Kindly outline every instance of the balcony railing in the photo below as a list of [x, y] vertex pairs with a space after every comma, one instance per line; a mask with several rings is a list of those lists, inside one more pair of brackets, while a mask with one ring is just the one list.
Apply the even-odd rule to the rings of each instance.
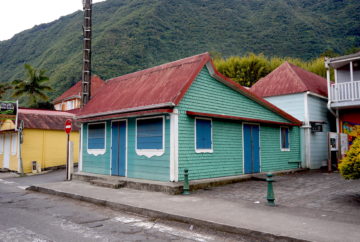
[[353, 81], [355, 82], [350, 82], [338, 83], [332, 84], [330, 90], [330, 95], [331, 101], [335, 102], [348, 101], [359, 101], [360, 99], [360, 81]]

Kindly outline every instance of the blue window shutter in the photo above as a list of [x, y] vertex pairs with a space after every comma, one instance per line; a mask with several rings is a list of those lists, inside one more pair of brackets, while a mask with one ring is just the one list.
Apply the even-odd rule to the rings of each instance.
[[137, 149], [162, 149], [163, 147], [163, 118], [156, 118], [152, 119], [146, 119], [138, 120], [137, 123]]
[[281, 148], [284, 149], [288, 149], [289, 147], [289, 129], [285, 127], [281, 127]]
[[212, 120], [196, 119], [196, 149], [212, 149], [211, 121]]
[[103, 123], [99, 123], [101, 124], [89, 124], [88, 127], [88, 149], [104, 149], [105, 147], [105, 124]]

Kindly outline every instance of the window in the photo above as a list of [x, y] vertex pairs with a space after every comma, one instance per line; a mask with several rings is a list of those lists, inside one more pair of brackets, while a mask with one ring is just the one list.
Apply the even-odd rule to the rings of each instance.
[[142, 119], [138, 119], [137, 122], [137, 149], [140, 150], [162, 150], [163, 148], [163, 136], [164, 138], [163, 129], [163, 116], [158, 118]]
[[17, 153], [17, 135], [15, 132], [13, 135], [12, 133], [11, 146], [11, 154], [14, 155]]
[[101, 150], [105, 149], [105, 123], [99, 123], [95, 124], [88, 124], [88, 150], [94, 149], [95, 150]]
[[195, 121], [195, 151], [200, 153], [201, 152], [212, 152], [212, 120], [210, 119], [204, 119], [196, 118]]
[[74, 109], [74, 101], [68, 101], [67, 104], [67, 110], [71, 110]]
[[285, 127], [281, 127], [280, 130], [280, 136], [281, 150], [284, 151], [288, 151], [290, 150], [289, 141], [289, 128]]

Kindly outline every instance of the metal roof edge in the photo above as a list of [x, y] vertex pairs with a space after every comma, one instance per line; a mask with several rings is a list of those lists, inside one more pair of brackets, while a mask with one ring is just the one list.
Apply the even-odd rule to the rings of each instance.
[[116, 110], [105, 112], [92, 114], [86, 115], [80, 115], [75, 117], [75, 119], [79, 119], [90, 118], [95, 117], [108, 115], [125, 113], [130, 112], [141, 111], [151, 109], [161, 108], [168, 107], [175, 107], [176, 105], [172, 102], [167, 102], [169, 103], [164, 103], [152, 105], [144, 106], [139, 107], [131, 108]]
[[260, 123], [263, 123], [277, 125], [297, 126], [301, 126], [303, 124], [297, 123], [291, 123], [281, 122], [269, 120], [257, 119], [244, 117], [236, 116], [225, 115], [221, 114], [205, 113], [198, 112], [186, 111], [186, 114], [190, 116], [197, 116], [214, 118], [223, 119], [233, 120], [244, 121]]
[[267, 108], [276, 113], [280, 116], [291, 122], [298, 124], [301, 124], [301, 121], [300, 121], [294, 117], [262, 98], [258, 96], [252, 92], [246, 89], [239, 84], [228, 78], [224, 76], [216, 70], [213, 63], [211, 59], [205, 64], [208, 69], [211, 76], [229, 87], [237, 91], [242, 94], [261, 105]]

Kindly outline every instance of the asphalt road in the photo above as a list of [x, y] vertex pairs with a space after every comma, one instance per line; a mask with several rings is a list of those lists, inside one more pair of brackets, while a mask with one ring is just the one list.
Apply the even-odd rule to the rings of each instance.
[[28, 185], [44, 183], [64, 180], [65, 172], [61, 170], [42, 175], [12, 178], [0, 174], [0, 241], [35, 241], [39, 242], [46, 241], [250, 241], [236, 235], [209, 231], [203, 228], [198, 228], [188, 224], [184, 224], [171, 221], [152, 220], [152, 219], [122, 212], [117, 211], [87, 203], [65, 198], [27, 191], [24, 190]]

